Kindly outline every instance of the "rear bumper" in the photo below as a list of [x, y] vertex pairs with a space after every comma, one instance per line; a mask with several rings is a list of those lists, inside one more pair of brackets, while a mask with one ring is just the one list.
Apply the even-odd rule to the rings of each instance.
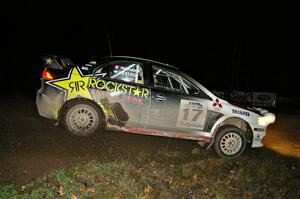
[[62, 104], [62, 93], [57, 91], [56, 89], [46, 87], [38, 90], [36, 96], [36, 104], [38, 111], [39, 115], [40, 115], [46, 118], [57, 120], [58, 118], [58, 113], [60, 108]]

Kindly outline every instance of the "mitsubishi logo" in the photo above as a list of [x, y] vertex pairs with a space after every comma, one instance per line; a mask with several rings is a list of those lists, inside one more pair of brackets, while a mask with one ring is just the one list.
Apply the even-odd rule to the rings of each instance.
[[218, 97], [215, 101], [215, 103], [213, 103], [213, 107], [215, 107], [218, 108], [216, 107], [222, 108], [222, 104], [218, 102], [220, 101], [219, 100]]

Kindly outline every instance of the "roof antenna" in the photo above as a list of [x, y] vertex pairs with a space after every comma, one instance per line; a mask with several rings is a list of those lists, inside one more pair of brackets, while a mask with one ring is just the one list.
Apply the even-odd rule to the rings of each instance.
[[107, 42], [108, 44], [110, 56], [112, 56], [112, 49], [109, 35], [106, 27], [104, 23], [104, 28]]

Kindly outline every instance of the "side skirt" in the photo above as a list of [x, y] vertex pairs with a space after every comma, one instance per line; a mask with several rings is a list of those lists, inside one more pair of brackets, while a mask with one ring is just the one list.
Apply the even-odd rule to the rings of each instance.
[[212, 141], [212, 137], [204, 136], [205, 135], [186, 134], [181, 133], [166, 131], [154, 130], [150, 129], [138, 128], [133, 128], [124, 126], [120, 126], [109, 124], [107, 126], [108, 130], [109, 129], [126, 132], [131, 133], [147, 135], [152, 135], [156, 136], [169, 137], [176, 138], [193, 140], [202, 141], [209, 143]]

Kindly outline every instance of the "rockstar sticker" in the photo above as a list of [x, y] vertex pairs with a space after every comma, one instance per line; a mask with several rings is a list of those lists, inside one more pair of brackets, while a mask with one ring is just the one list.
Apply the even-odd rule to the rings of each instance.
[[84, 97], [89, 99], [93, 99], [87, 87], [89, 79], [89, 76], [84, 76], [82, 75], [80, 70], [76, 67], [70, 71], [68, 77], [50, 81], [46, 82], [48, 84], [65, 92], [66, 100], [72, 99], [77, 97], [78, 96]]

